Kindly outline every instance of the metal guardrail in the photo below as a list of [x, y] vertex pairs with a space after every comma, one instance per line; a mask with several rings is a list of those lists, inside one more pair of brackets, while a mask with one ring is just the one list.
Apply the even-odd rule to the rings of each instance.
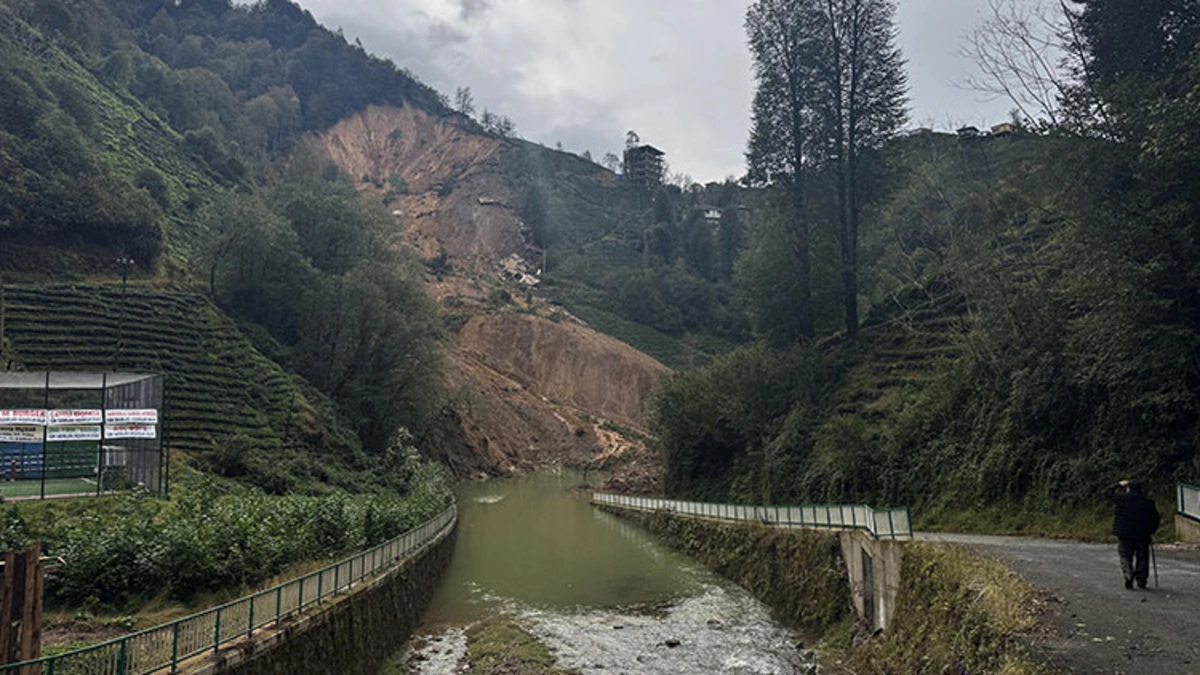
[[1177, 509], [1179, 513], [1200, 521], [1200, 486], [1193, 485], [1185, 483], [1179, 483], [1177, 489]]
[[678, 514], [723, 520], [762, 523], [776, 526], [833, 529], [863, 529], [877, 539], [912, 539], [912, 531], [908, 508], [876, 509], [860, 504], [850, 505], [760, 506], [695, 502], [593, 492], [593, 503], [647, 511], [665, 510]]
[[55, 656], [0, 666], [0, 673], [59, 675], [140, 675], [162, 671], [174, 673], [179, 663], [205, 652], [216, 652], [222, 645], [252, 635], [255, 630], [285, 619], [334, 595], [345, 592], [357, 583], [391, 569], [440, 535], [454, 523], [457, 512], [453, 505], [434, 518], [390, 541], [299, 578], [187, 617], [88, 647]]

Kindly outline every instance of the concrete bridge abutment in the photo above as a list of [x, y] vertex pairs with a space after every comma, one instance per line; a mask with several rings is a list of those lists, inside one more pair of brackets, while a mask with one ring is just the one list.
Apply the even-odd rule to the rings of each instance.
[[839, 534], [842, 557], [844, 562], [853, 605], [858, 617], [876, 630], [886, 630], [894, 614], [897, 596], [900, 586], [905, 540], [879, 539], [864, 531], [844, 531]]

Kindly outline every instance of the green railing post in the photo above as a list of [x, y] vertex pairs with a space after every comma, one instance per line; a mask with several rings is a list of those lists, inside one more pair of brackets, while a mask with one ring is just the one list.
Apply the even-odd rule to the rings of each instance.
[[250, 597], [249, 604], [249, 617], [247, 634], [247, 638], [251, 638], [254, 630], [254, 619], [255, 621], [254, 612], [256, 595]]
[[277, 587], [276, 608], [275, 612], [276, 616], [275, 619], [277, 626], [281, 617], [281, 611], [282, 591], [283, 585]]
[[175, 671], [178, 661], [179, 630], [180, 622], [176, 621], [173, 625], [172, 647], [171, 658], [171, 672]]
[[318, 577], [317, 600], [318, 602], [322, 599], [323, 595], [323, 578], [324, 574], [322, 570], [321, 572], [318, 572]]
[[340, 590], [339, 576], [340, 568], [340, 562], [334, 566], [334, 595]]
[[298, 582], [298, 596], [297, 611], [301, 610], [304, 605], [304, 585], [305, 579], [303, 576]]
[[127, 671], [127, 648], [128, 640], [122, 640], [120, 643], [120, 647], [117, 666], [117, 673], [120, 675], [124, 675]]
[[221, 622], [222, 610], [218, 608], [215, 615], [214, 634], [214, 654], [219, 650], [221, 627]]

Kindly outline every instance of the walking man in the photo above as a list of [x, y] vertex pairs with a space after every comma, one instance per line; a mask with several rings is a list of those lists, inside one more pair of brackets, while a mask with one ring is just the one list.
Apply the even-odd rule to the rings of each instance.
[[1151, 538], [1158, 528], [1160, 521], [1160, 515], [1153, 501], [1145, 496], [1143, 486], [1136, 481], [1123, 480], [1105, 490], [1105, 497], [1115, 505], [1113, 533], [1118, 539], [1118, 551], [1126, 589], [1132, 589], [1135, 581], [1140, 589], [1146, 588], [1149, 575]]

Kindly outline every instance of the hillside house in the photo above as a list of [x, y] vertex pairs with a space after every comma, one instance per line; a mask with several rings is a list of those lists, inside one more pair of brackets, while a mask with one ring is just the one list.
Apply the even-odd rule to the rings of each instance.
[[626, 180], [635, 185], [648, 188], [653, 188], [662, 184], [664, 173], [664, 167], [663, 158], [666, 153], [650, 145], [641, 145], [628, 148], [624, 153], [624, 172]]
[[991, 135], [995, 137], [1007, 137], [1015, 135], [1016, 131], [1016, 127], [1011, 123], [1006, 122], [995, 125], [991, 127]]

